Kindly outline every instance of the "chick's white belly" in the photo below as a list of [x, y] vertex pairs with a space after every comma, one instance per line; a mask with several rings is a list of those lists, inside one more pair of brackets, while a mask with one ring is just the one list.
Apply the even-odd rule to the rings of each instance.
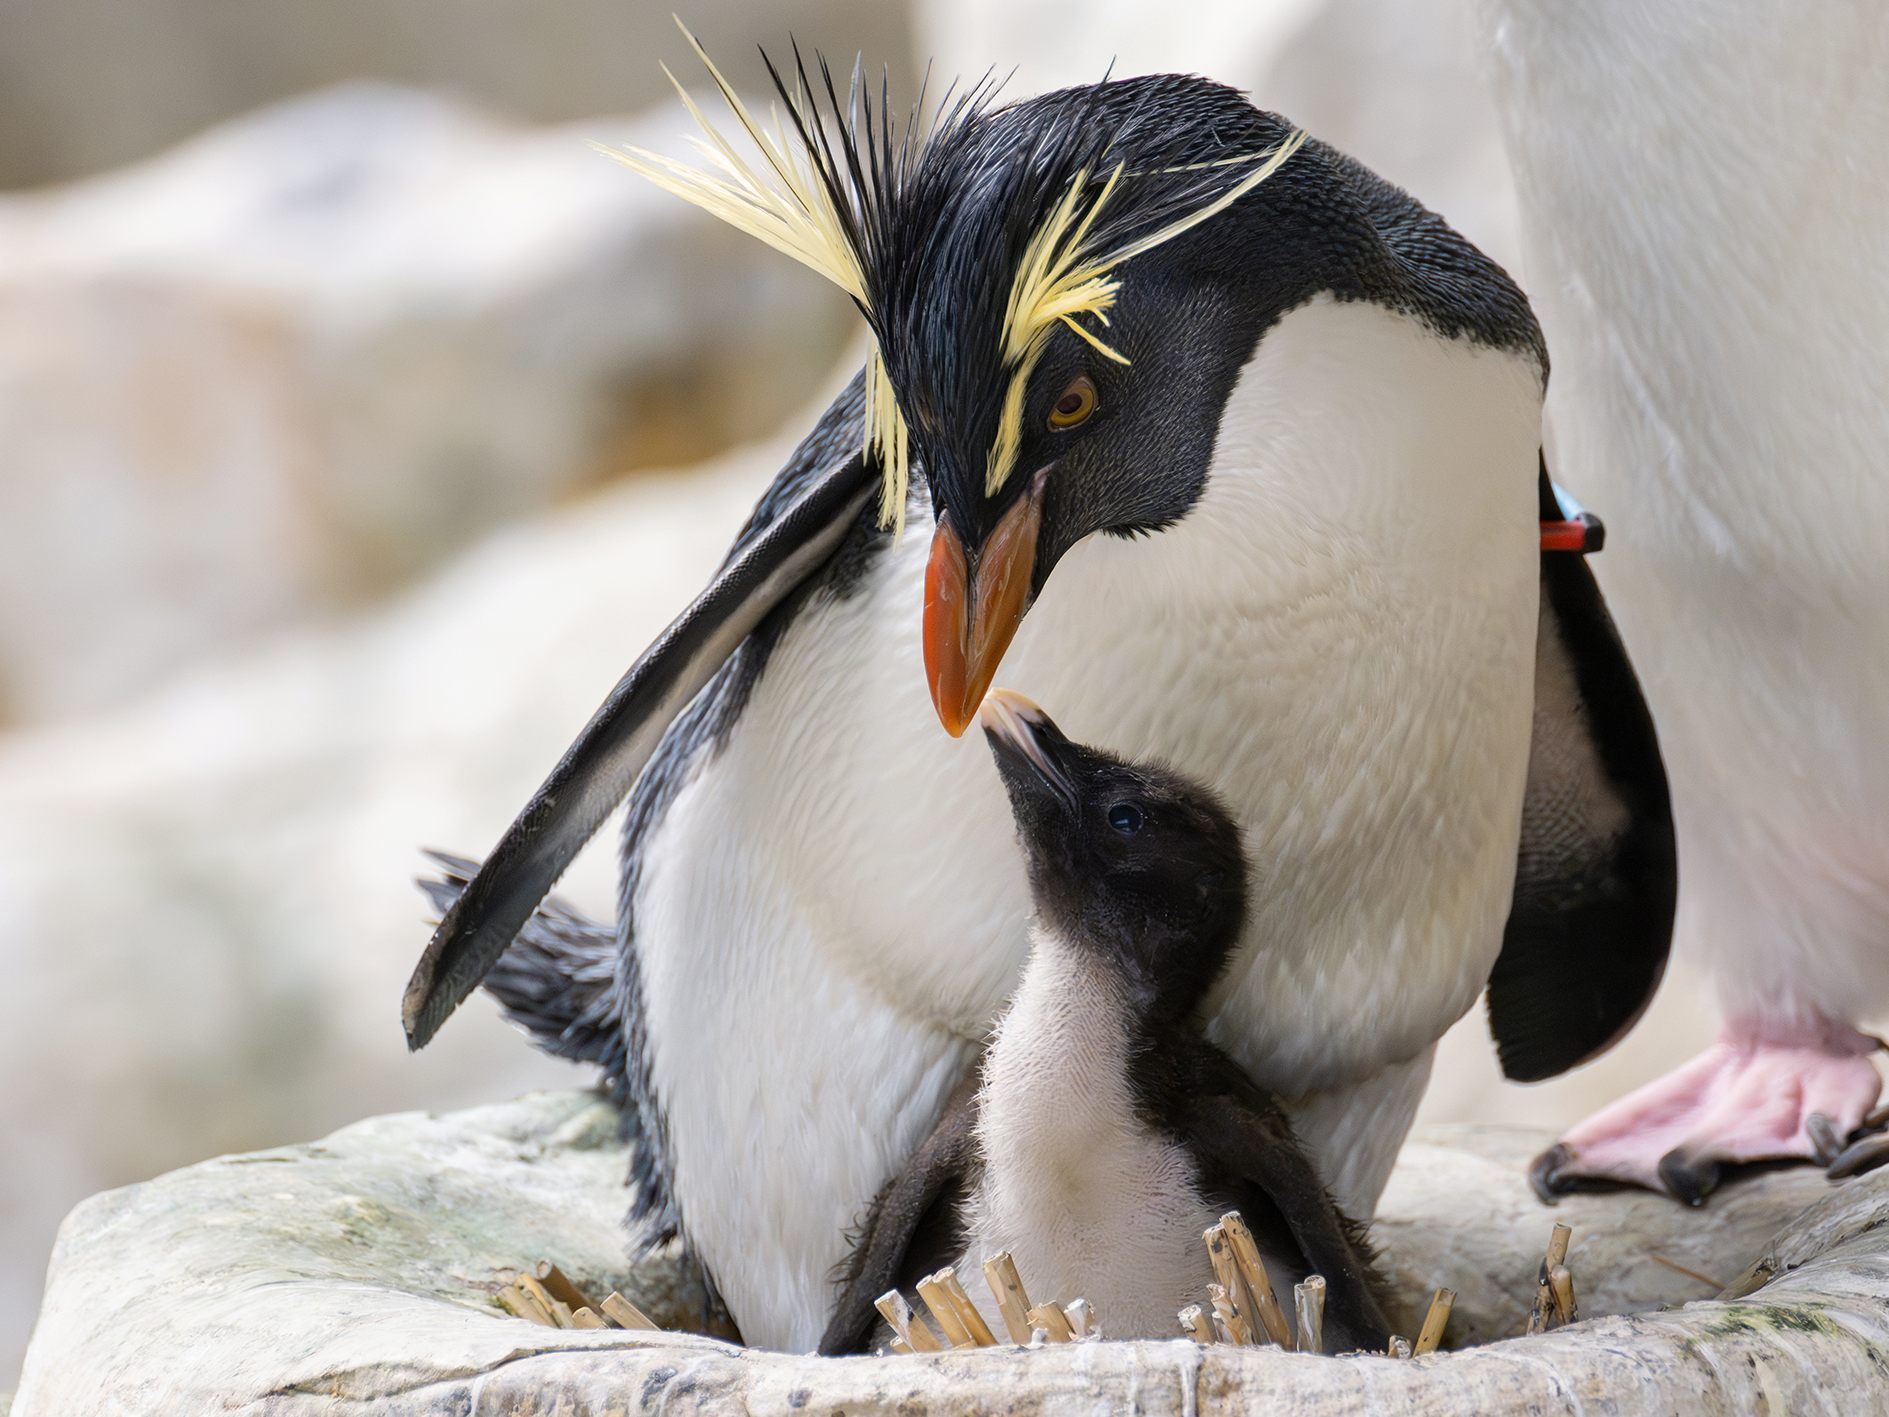
[[977, 1103], [976, 1138], [983, 1169], [966, 1211], [970, 1246], [958, 1264], [968, 1292], [977, 1296], [995, 1332], [1004, 1326], [979, 1272], [981, 1259], [1008, 1250], [1033, 1299], [1065, 1304], [1086, 1297], [1109, 1337], [1172, 1337], [1179, 1309], [1201, 1301], [1213, 1272], [1200, 1235], [1218, 1216], [1203, 1194], [1197, 1163], [1178, 1136], [1151, 1124], [1137, 1107], [1129, 1061], [1140, 1029], [1121, 979], [1090, 945], [1058, 935], [1038, 923], [1036, 941], [1013, 1000], [985, 1054]]

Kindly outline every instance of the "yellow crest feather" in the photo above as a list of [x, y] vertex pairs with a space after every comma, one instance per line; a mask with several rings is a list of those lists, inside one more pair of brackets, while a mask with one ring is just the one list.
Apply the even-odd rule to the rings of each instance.
[[[690, 141], [708, 164], [700, 168], [641, 148], [598, 148], [653, 183], [812, 269], [846, 292], [871, 322], [875, 317], [859, 255], [847, 235], [847, 220], [802, 139], [820, 123], [804, 82], [795, 94], [781, 89], [793, 111], [796, 131], [776, 112], [771, 132], [754, 117], [693, 35], [677, 18], [682, 33], [761, 160], [750, 160], [715, 127], [665, 65], [664, 70], [701, 133]], [[1028, 243], [1009, 292], [999, 343], [1004, 365], [1011, 372], [986, 470], [986, 493], [995, 494], [1013, 473], [1021, 443], [1024, 399], [1031, 376], [1057, 326], [1071, 330], [1104, 357], [1126, 365], [1129, 360], [1077, 317], [1086, 317], [1105, 329], [1121, 285], [1115, 268], [1218, 214], [1274, 173], [1306, 139], [1296, 129], [1271, 154], [1220, 159], [1171, 172], [1258, 161], [1257, 169], [1201, 208], [1123, 246], [1099, 254], [1086, 248], [1098, 218], [1125, 175], [1119, 164], [1091, 197], [1089, 171], [1082, 171]], [[902, 533], [909, 480], [910, 434], [876, 344], [865, 370], [864, 444], [883, 469], [879, 522]]]
[[[825, 277], [851, 297], [868, 317], [872, 316], [865, 276], [826, 184], [778, 113], [771, 132], [755, 118], [691, 32], [679, 19], [675, 22], [761, 158], [759, 166], [747, 159], [711, 122], [665, 64], [663, 68], [701, 134], [690, 141], [710, 164], [704, 169], [640, 148], [594, 147], [656, 185], [754, 237]], [[867, 363], [864, 446], [877, 455], [885, 476], [880, 505], [880, 523], [902, 532], [908, 480], [909, 435], [876, 347]], [[793, 103], [800, 123], [810, 130], [819, 122], [804, 94]]]
[[[1303, 130], [1294, 130], [1253, 172], [1208, 204], [1122, 247], [1100, 254], [1084, 250], [1089, 233], [1124, 174], [1118, 165], [1091, 200], [1086, 195], [1090, 174], [1085, 170], [1076, 175], [1062, 199], [1031, 238], [1012, 284], [1000, 339], [1004, 362], [1012, 371], [986, 470], [986, 493], [993, 496], [1012, 475], [1021, 444], [1023, 401], [1031, 375], [1058, 324], [1075, 332], [1103, 356], [1125, 365], [1130, 361], [1075, 318], [1085, 314], [1104, 327], [1121, 285], [1113, 270], [1216, 215], [1272, 175], [1306, 140]], [[1257, 155], [1195, 166], [1223, 165], [1258, 160]]]

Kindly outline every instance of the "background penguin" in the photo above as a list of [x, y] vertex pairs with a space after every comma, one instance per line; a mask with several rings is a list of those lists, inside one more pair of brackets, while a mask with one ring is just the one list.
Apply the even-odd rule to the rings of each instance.
[[1664, 962], [1672, 896], [1671, 829], [1653, 731], [1582, 557], [1541, 550], [1544, 520], [1564, 532], [1538, 459], [1544, 352], [1524, 298], [1501, 271], [1414, 200], [1230, 90], [1202, 79], [1155, 75], [996, 105], [981, 91], [895, 136], [869, 101], [820, 125], [802, 86], [783, 83], [788, 118], [761, 170], [708, 138], [727, 166], [706, 176], [645, 155], [638, 167], [828, 274], [866, 311], [876, 340], [867, 371], [828, 410], [758, 506], [719, 576], [624, 678], [440, 923], [404, 1000], [409, 1039], [419, 1047], [499, 959], [583, 842], [631, 787], [617, 928], [537, 930], [493, 976], [494, 992], [556, 1052], [602, 1065], [638, 1137], [635, 1214], [646, 1238], [687, 1237], [750, 1343], [804, 1350], [824, 1330], [843, 1230], [917, 1148], [964, 1077], [1027, 952], [1028, 894], [1000, 781], [983, 751], [954, 738], [996, 669], [1056, 704], [1069, 731], [1130, 761], [1160, 760], [1213, 787], [1268, 860], [1267, 942], [1244, 940], [1207, 999], [1208, 1035], [1281, 1102], [1348, 1213], [1368, 1217], [1422, 1093], [1436, 1040], [1488, 984], [1492, 1027], [1511, 1076], [1547, 1076], [1603, 1048], [1640, 1013]]
[[[1521, 199], [1528, 277], [1557, 362], [1548, 420], [1559, 471], [1607, 508], [1617, 531], [1599, 568], [1661, 724], [1684, 865], [1680, 936], [1715, 979], [1726, 1021], [1718, 1045], [1574, 1129], [1538, 1165], [1538, 1184], [1549, 1193], [1587, 1177], [1641, 1183], [1695, 1202], [1716, 1185], [1723, 1163], [1824, 1154], [1857, 1126], [1878, 1098], [1877, 1041], [1858, 1027], [1889, 1012], [1889, 393], [1889, 273], [1882, 262], [1889, 203], [1889, 8], [1861, 4], [1792, 8], [1741, 0], [1710, 7], [1483, 0], [1479, 8]], [[1819, 1112], [1832, 1122], [1821, 1144], [1808, 1121]]]
[[1317, 1272], [1327, 1277], [1331, 1348], [1380, 1348], [1388, 1331], [1362, 1234], [1335, 1207], [1277, 1104], [1200, 1034], [1198, 1008], [1241, 934], [1248, 890], [1239, 830], [1210, 792], [1161, 769], [1123, 763], [1070, 742], [1029, 699], [997, 689], [980, 715], [1016, 818], [1034, 903], [1031, 951], [1015, 996], [989, 1044], [976, 1097], [953, 1108], [912, 1162], [874, 1202], [822, 1351], [862, 1348], [874, 1329], [873, 1298], [946, 1263], [956, 1263], [970, 1293], [982, 1294], [980, 1259], [1008, 1249], [1033, 1293], [1064, 1302], [1086, 1296], [1110, 1338], [1173, 1337], [1180, 1308], [1199, 1301], [1212, 1274], [1200, 1233], [1230, 1207], [1240, 1209], [1260, 1244], [1276, 1289]]

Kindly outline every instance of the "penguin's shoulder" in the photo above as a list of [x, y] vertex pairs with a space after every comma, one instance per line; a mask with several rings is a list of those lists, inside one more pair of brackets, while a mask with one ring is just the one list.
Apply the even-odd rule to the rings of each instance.
[[1333, 200], [1343, 200], [1362, 217], [1376, 237], [1374, 258], [1350, 258], [1333, 278], [1333, 291], [1340, 299], [1367, 299], [1415, 317], [1442, 336], [1515, 352], [1532, 360], [1545, 382], [1548, 364], [1545, 340], [1525, 294], [1501, 266], [1420, 201], [1353, 158], [1322, 144], [1317, 146], [1329, 170]]

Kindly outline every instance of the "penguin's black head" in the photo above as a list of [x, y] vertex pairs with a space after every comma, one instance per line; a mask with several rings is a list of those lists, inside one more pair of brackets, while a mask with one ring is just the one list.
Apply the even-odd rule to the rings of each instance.
[[[883, 273], [874, 307], [879, 347], [936, 519], [925, 590], [924, 654], [935, 710], [954, 735], [967, 726], [1019, 624], [1062, 556], [1086, 536], [1156, 533], [1185, 517], [1202, 495], [1225, 401], [1264, 328], [1323, 284], [1327, 244], [1316, 239], [1303, 195], [1318, 157], [1293, 150], [1295, 130], [1233, 90], [1203, 79], [1169, 74], [1072, 88], [966, 117], [934, 134], [899, 190], [881, 258], [868, 265], [868, 281]], [[1033, 325], [1019, 313], [1031, 275], [1061, 251], [1119, 253], [1206, 212], [1283, 153], [1288, 160], [1226, 209], [1112, 266], [1088, 287], [1050, 295], [1045, 306], [1069, 311]]]
[[1034, 703], [1010, 690], [996, 689], [987, 696], [980, 714], [1024, 845], [1038, 922], [1067, 940], [1098, 951], [1123, 972], [1153, 1014], [1180, 1018], [1192, 1011], [1223, 968], [1244, 924], [1247, 872], [1237, 827], [1213, 792], [1166, 769], [1129, 763], [1070, 741]]

